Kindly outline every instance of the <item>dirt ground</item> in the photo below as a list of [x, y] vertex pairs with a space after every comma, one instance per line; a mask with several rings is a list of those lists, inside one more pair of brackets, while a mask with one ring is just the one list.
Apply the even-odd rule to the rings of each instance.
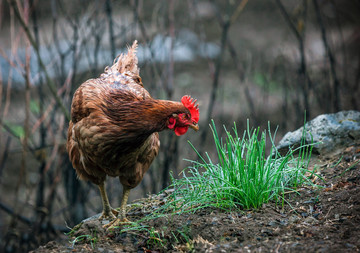
[[[38, 253], [47, 252], [356, 252], [360, 251], [360, 178], [360, 144], [356, 144], [334, 153], [312, 158], [311, 167], [316, 166], [323, 180], [316, 179], [317, 184], [324, 187], [320, 189], [310, 187], [300, 188], [300, 195], [288, 194], [288, 204], [283, 208], [275, 203], [268, 203], [259, 210], [234, 210], [230, 212], [224, 212], [212, 209], [199, 210], [194, 214], [169, 216], [142, 223], [143, 229], [133, 230], [125, 232], [114, 231], [110, 232], [105, 230], [97, 219], [91, 219], [83, 223], [74, 229], [74, 233], [58, 242], [52, 241], [34, 251]], [[151, 196], [131, 205], [128, 216], [131, 221], [145, 215], [155, 208], [160, 198], [165, 198], [163, 193], [162, 196]]]

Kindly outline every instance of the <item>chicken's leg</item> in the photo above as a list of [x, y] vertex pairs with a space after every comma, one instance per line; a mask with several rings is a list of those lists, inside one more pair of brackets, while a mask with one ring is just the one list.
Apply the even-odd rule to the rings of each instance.
[[130, 223], [130, 222], [126, 217], [126, 207], [130, 191], [130, 188], [123, 186], [123, 194], [119, 212], [119, 217], [115, 220], [105, 225], [104, 227], [108, 229], [112, 229], [119, 226]]
[[125, 186], [123, 186], [123, 193], [120, 209], [120, 214], [119, 212], [120, 218], [120, 219], [124, 221], [124, 222], [128, 222], [128, 220], [126, 218], [126, 207], [130, 191], [130, 188], [129, 188]]
[[103, 181], [102, 183], [98, 185], [100, 192], [101, 197], [103, 206], [103, 211], [101, 217], [100, 215], [100, 219], [107, 219], [111, 220], [116, 219], [116, 215], [118, 214], [118, 211], [117, 211], [111, 207], [108, 199], [105, 187], [105, 183]]

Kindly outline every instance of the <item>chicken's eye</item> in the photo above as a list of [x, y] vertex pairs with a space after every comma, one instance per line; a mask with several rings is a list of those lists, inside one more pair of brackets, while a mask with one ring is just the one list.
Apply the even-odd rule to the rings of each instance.
[[184, 120], [189, 120], [190, 118], [188, 114], [183, 114], [182, 117]]
[[133, 77], [133, 79], [135, 82], [143, 87], [142, 81], [141, 77], [137, 76]]

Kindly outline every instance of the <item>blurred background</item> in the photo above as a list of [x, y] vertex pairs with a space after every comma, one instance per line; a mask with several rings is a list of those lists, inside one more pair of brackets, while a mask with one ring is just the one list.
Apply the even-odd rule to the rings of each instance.
[[[138, 58], [144, 85], [154, 98], [178, 100], [187, 93], [198, 99], [200, 106], [200, 132], [191, 131], [179, 138], [169, 131], [161, 133], [161, 150], [141, 184], [131, 192], [130, 201], [157, 192], [169, 185], [169, 171], [177, 178], [180, 172], [191, 164], [184, 159], [197, 160], [196, 154], [189, 145], [188, 139], [203, 155], [206, 151], [213, 160], [214, 146], [209, 124], [213, 118], [218, 130], [223, 133], [223, 124], [229, 131], [236, 123], [240, 134], [246, 127], [248, 118], [251, 126], [266, 130], [269, 122], [273, 133], [278, 126], [276, 142], [286, 133], [302, 126], [305, 118], [310, 120], [319, 114], [360, 109], [360, 1], [326, 0], [141, 0], [124, 1], [98, 0], [93, 1], [75, 0], [0, 0], [0, 219], [0, 252], [25, 252], [58, 237], [83, 219], [102, 211], [102, 207], [98, 189], [94, 184], [78, 181], [65, 149], [70, 107], [73, 93], [82, 82], [99, 76], [106, 66], [112, 65], [114, 58], [136, 39], [139, 43]], [[119, 206], [122, 188], [117, 178], [108, 178], [107, 185], [110, 201], [114, 207]]]

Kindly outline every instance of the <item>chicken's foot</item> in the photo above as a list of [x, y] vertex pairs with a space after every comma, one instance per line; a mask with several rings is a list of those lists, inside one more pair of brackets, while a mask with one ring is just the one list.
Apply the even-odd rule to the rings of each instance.
[[126, 217], [126, 207], [130, 191], [130, 188], [124, 186], [123, 190], [123, 194], [120, 208], [119, 213], [119, 217], [118, 218], [103, 226], [104, 228], [109, 229], [115, 229], [113, 228], [118, 227], [132, 223]]

